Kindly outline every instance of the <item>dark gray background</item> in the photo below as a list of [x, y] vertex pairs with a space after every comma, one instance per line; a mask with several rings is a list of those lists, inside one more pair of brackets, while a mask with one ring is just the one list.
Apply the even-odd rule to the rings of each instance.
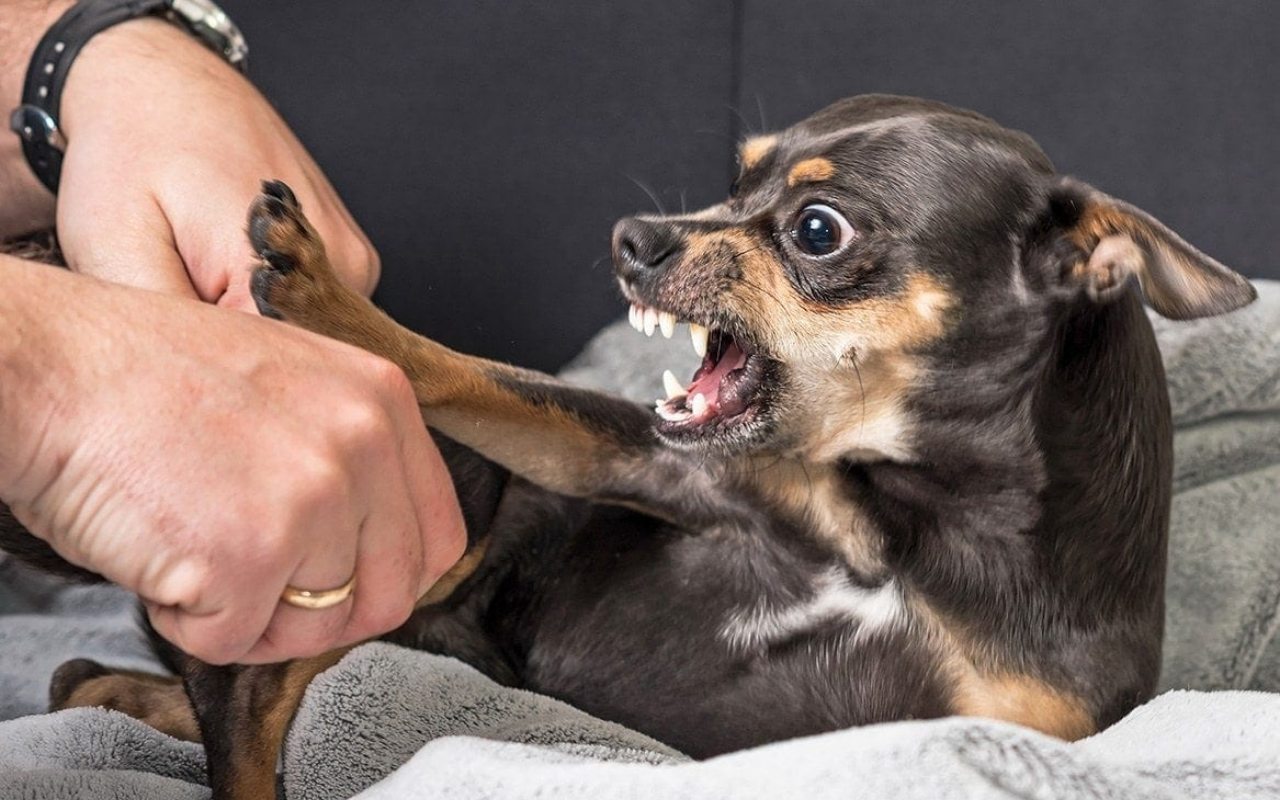
[[1280, 182], [1280, 7], [1272, 0], [1128, 0], [1124, 2], [1005, 0], [950, 2], [631, 0], [624, 2], [489, 0], [225, 0], [252, 45], [251, 74], [312, 151], [383, 255], [384, 277], [376, 299], [402, 322], [459, 349], [551, 370], [565, 361], [595, 329], [622, 313], [606, 261], [611, 223], [621, 214], [654, 207], [641, 184], [668, 207], [705, 205], [721, 196], [731, 180], [733, 142], [746, 133], [787, 125], [841, 96], [872, 91], [925, 95], [975, 109], [1034, 135], [1060, 167], [1155, 214], [1207, 252], [1252, 277], [1280, 277], [1280, 204], [1275, 191]]

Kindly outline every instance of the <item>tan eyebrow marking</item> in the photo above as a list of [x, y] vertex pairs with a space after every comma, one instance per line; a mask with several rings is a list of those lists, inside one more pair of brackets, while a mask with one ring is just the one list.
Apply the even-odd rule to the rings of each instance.
[[824, 157], [814, 157], [796, 163], [789, 172], [787, 179], [788, 186], [794, 186], [803, 182], [817, 182], [827, 180], [835, 174], [835, 165], [828, 159]]
[[777, 135], [766, 135], [764, 136], [756, 136], [746, 139], [741, 145], [739, 151], [740, 162], [744, 171], [752, 169], [757, 165], [777, 146]]

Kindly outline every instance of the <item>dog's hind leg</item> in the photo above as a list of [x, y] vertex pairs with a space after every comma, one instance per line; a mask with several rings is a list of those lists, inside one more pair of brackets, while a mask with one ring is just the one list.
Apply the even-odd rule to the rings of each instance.
[[351, 648], [343, 648], [317, 657], [269, 665], [212, 666], [191, 658], [183, 667], [183, 682], [194, 709], [206, 751], [213, 800], [268, 800], [277, 797], [276, 766], [283, 746], [285, 734], [307, 687], [316, 675], [336, 663]]
[[277, 796], [276, 765], [288, 727], [308, 685], [317, 674], [337, 662], [349, 647], [314, 658], [263, 666], [212, 666], [187, 657], [182, 666], [183, 678], [112, 669], [82, 658], [64, 663], [55, 673], [50, 688], [51, 710], [91, 706], [108, 708], [126, 713], [174, 737], [205, 744], [213, 800], [270, 800]]
[[113, 669], [87, 659], [77, 659], [63, 663], [54, 673], [50, 687], [50, 711], [81, 707], [103, 707], [127, 714], [175, 738], [196, 742], [201, 740], [194, 710], [180, 678], [129, 670]]
[[342, 285], [328, 262], [322, 242], [304, 217], [291, 191], [284, 184], [268, 182], [250, 210], [249, 236], [264, 265], [253, 273], [252, 292], [262, 313], [369, 350], [401, 366], [412, 383], [427, 424], [526, 479], [558, 493], [632, 506], [665, 518], [696, 525], [700, 516], [723, 519], [724, 505], [706, 501], [723, 488], [698, 459], [660, 445], [652, 430], [652, 413], [637, 404], [561, 382], [549, 376], [460, 354], [402, 328], [365, 298]]

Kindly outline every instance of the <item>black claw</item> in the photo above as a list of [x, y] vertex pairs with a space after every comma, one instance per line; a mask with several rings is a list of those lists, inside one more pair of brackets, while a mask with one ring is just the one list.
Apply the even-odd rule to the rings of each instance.
[[269, 297], [271, 287], [278, 274], [269, 269], [260, 268], [253, 271], [251, 278], [251, 293], [260, 314], [264, 317], [281, 320], [285, 319], [283, 315], [270, 304]]
[[289, 206], [296, 208], [300, 207], [295, 195], [289, 186], [282, 181], [276, 180], [267, 180], [262, 182], [262, 192], [266, 195], [282, 201]]
[[84, 658], [67, 661], [55, 670], [50, 683], [50, 710], [58, 710], [68, 701], [75, 690], [87, 680], [111, 674], [110, 670], [97, 662]]
[[286, 218], [287, 210], [280, 199], [264, 195], [255, 204], [250, 214], [248, 224], [248, 234], [252, 247], [272, 268], [285, 272], [291, 271], [296, 265], [293, 258], [272, 248], [268, 238], [272, 226]]
[[292, 271], [296, 268], [297, 264], [296, 260], [290, 255], [268, 247], [259, 250], [259, 256], [267, 265], [271, 269], [281, 273], [288, 273]]

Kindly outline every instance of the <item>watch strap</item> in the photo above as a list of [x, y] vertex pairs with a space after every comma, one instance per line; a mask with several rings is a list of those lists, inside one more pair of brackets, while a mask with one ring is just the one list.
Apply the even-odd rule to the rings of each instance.
[[36, 47], [26, 73], [21, 104], [11, 114], [10, 127], [21, 139], [24, 156], [41, 183], [57, 194], [66, 140], [59, 126], [61, 94], [71, 67], [80, 50], [95, 34], [125, 21], [146, 16], [163, 15], [181, 25], [239, 70], [245, 70], [247, 49], [239, 32], [211, 0], [81, 0], [63, 14], [47, 31]]
[[96, 33], [126, 20], [158, 13], [165, 8], [165, 0], [127, 0], [123, 2], [91, 2], [78, 2], [52, 25], [37, 45], [26, 74], [21, 105], [12, 113], [11, 126], [21, 139], [24, 154], [36, 175], [47, 188], [56, 193], [60, 177], [65, 140], [57, 124], [62, 91], [71, 66], [83, 45]]

